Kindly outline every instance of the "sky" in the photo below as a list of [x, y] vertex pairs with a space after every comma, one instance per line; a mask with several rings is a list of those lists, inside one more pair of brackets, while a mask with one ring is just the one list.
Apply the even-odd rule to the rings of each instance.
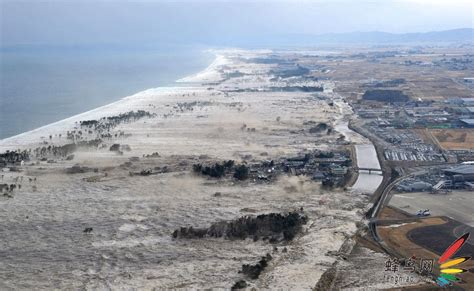
[[0, 46], [5, 47], [23, 45], [76, 45], [107, 44], [150, 45], [163, 43], [238, 44], [239, 40], [268, 39], [275, 35], [296, 34], [318, 34], [363, 31], [380, 31], [396, 33], [435, 31], [459, 28], [474, 27], [473, 9], [474, 1], [458, 0], [363, 0], [328, 0], [310, 1], [294, 0], [214, 1], [204, 0], [158, 1], [144, 0], [140, 1], [112, 0], [93, 1], [89, 0], [55, 0], [46, 1], [0, 0]]

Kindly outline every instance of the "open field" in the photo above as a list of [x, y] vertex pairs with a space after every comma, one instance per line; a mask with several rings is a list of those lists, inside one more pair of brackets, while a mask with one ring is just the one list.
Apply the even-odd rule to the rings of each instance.
[[[458, 236], [455, 231], [461, 224], [448, 218], [438, 217], [428, 217], [430, 218], [417, 219], [402, 221], [395, 224], [386, 223], [377, 228], [379, 235], [389, 248], [405, 258], [416, 257], [418, 263], [423, 259], [434, 259], [433, 269], [436, 274], [439, 269], [437, 261], [443, 250], [447, 248]], [[472, 286], [474, 278], [473, 274], [469, 272], [459, 275], [464, 281], [460, 282], [459, 286], [468, 290]], [[472, 254], [472, 239], [460, 250], [458, 255], [467, 254]], [[462, 265], [463, 268], [469, 269], [474, 267], [474, 262], [471, 260]]]
[[381, 209], [379, 216], [379, 219], [384, 220], [393, 220], [410, 218], [411, 216], [404, 212], [405, 211], [400, 211], [398, 208], [390, 206], [387, 206]]
[[419, 228], [425, 226], [446, 224], [445, 220], [439, 217], [429, 217], [431, 218], [407, 220], [394, 223], [387, 222], [377, 227], [378, 234], [389, 247], [407, 259], [413, 255], [420, 258], [436, 258], [437, 256], [435, 253], [420, 246], [408, 239], [407, 234], [413, 229]]
[[[450, 245], [454, 241], [463, 234], [473, 232], [474, 228], [468, 226], [451, 219], [446, 219], [447, 223], [427, 226], [413, 229], [408, 233], [409, 239], [421, 246], [422, 246], [430, 250], [439, 255], [441, 255]], [[457, 257], [462, 256], [471, 256], [474, 252], [474, 238], [470, 237], [467, 243], [456, 254]]]
[[[340, 93], [344, 96], [353, 99], [357, 99], [364, 93], [365, 89], [362, 84], [368, 83], [374, 80], [382, 80], [405, 79], [404, 83], [392, 88], [396, 88], [404, 91], [414, 99], [442, 101], [454, 96], [461, 97], [472, 97], [472, 91], [465, 85], [455, 81], [471, 75], [468, 70], [452, 70], [448, 68], [432, 65], [439, 60], [445, 58], [443, 50], [432, 54], [412, 54], [402, 53], [405, 48], [399, 48], [399, 53], [392, 55], [388, 52], [386, 56], [379, 57], [375, 49], [367, 50], [362, 49], [353, 51], [354, 54], [359, 53], [364, 54], [368, 57], [358, 58], [349, 54], [340, 56], [336, 55], [329, 59], [322, 58], [317, 62], [327, 70], [322, 74], [316, 74], [317, 77], [328, 78], [337, 82], [337, 86], [336, 91]], [[469, 52], [465, 49], [461, 49], [452, 56], [459, 57]], [[312, 62], [309, 57], [307, 62]], [[422, 76], [419, 75], [421, 70]]]
[[470, 150], [474, 149], [474, 131], [471, 129], [437, 129], [433, 130], [430, 130], [430, 132], [436, 139], [442, 147], [446, 150], [461, 150], [465, 149]]

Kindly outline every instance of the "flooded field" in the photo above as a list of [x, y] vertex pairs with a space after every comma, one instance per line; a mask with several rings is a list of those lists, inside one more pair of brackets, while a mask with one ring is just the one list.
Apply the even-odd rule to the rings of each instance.
[[[275, 64], [251, 64], [246, 59], [265, 54], [252, 52], [242, 61], [242, 51], [230, 51], [201, 75], [197, 74], [186, 82], [213, 78], [221, 84], [214, 87], [195, 85], [191, 87], [151, 89], [103, 107], [24, 134], [0, 141], [0, 150], [45, 148], [65, 145], [73, 131], [77, 140], [92, 140], [98, 136], [97, 128], [81, 126], [81, 120], [96, 125], [98, 120], [119, 120], [117, 116], [131, 110], [147, 112], [146, 117], [117, 123], [101, 132], [102, 146], [76, 150], [71, 158], [51, 156], [45, 159], [30, 161], [19, 167], [19, 171], [4, 171], [4, 182], [21, 184], [22, 188], [0, 198], [0, 289], [50, 289], [185, 288], [230, 288], [236, 281], [246, 280], [249, 287], [277, 289], [312, 289], [321, 276], [339, 257], [335, 254], [343, 244], [354, 235], [368, 205], [367, 197], [355, 186], [352, 192], [336, 187], [326, 187], [308, 176], [282, 172], [270, 180], [264, 177], [239, 181], [231, 176], [218, 179], [196, 174], [192, 167], [196, 164], [210, 165], [232, 158], [236, 163], [251, 165], [317, 151], [334, 151], [362, 138], [339, 131], [338, 122], [343, 119], [349, 108], [330, 105], [333, 94], [280, 90], [260, 92], [251, 88], [283, 86], [296, 81], [274, 81], [268, 72], [275, 69]], [[302, 212], [308, 221], [297, 235], [288, 240], [276, 241], [271, 237], [245, 240], [206, 237], [191, 239], [172, 238], [173, 232], [182, 227], [207, 228], [216, 223], [269, 213], [287, 213], [293, 211]], [[240, 272], [245, 264], [254, 265], [269, 253], [273, 259], [256, 280]], [[305, 86], [332, 86], [328, 83], [304, 81]], [[363, 156], [373, 159], [370, 147], [361, 147]], [[245, 75], [230, 78], [223, 77], [237, 69]], [[345, 141], [339, 134], [348, 134]], [[247, 88], [243, 92], [232, 88]], [[321, 132], [318, 123], [326, 129]]]

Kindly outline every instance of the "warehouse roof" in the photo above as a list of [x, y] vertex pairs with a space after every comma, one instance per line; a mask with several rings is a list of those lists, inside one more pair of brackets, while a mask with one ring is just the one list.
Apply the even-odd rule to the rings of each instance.
[[474, 125], [474, 119], [459, 119], [464, 123], [470, 125]]
[[456, 174], [474, 174], [474, 165], [459, 165], [445, 170], [445, 172], [448, 172]]

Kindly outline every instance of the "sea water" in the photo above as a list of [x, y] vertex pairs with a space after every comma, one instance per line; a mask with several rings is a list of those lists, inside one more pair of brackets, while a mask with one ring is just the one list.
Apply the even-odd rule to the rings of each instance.
[[203, 48], [177, 47], [134, 49], [126, 48], [78, 48], [74, 47], [62, 48], [14, 48], [0, 50], [0, 140], [68, 117], [112, 102], [146, 89], [162, 86], [176, 86], [175, 80], [202, 70], [212, 62], [214, 56]]

